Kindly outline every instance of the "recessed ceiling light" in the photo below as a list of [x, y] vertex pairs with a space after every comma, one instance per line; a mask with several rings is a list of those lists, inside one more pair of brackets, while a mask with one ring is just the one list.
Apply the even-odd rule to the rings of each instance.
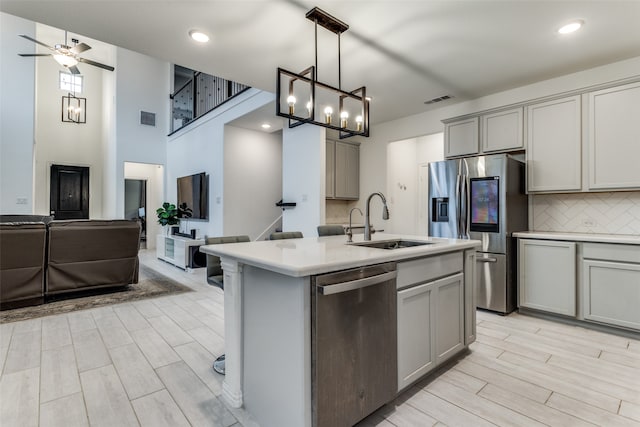
[[209, 41], [209, 36], [201, 31], [197, 30], [191, 30], [189, 33], [190, 37], [194, 40], [201, 43], [205, 43]]
[[268, 129], [271, 128], [271, 125], [267, 123], [264, 123], [260, 126], [264, 129]]
[[580, 20], [575, 20], [565, 25], [558, 29], [558, 33], [563, 34], [567, 34], [572, 33], [576, 31], [581, 28], [584, 24], [584, 21]]

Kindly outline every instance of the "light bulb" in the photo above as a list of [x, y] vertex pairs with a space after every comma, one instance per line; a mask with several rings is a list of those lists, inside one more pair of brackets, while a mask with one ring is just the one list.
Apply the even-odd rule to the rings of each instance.
[[563, 34], [568, 34], [576, 31], [581, 28], [584, 22], [580, 20], [577, 20], [565, 25], [559, 29], [558, 28], [558, 33]]
[[341, 126], [342, 128], [346, 128], [347, 127], [349, 114], [347, 111], [342, 111], [340, 115], [341, 121]]
[[294, 105], [295, 107], [296, 100], [295, 96], [291, 95], [289, 95], [287, 99], [287, 101], [289, 108], [289, 115], [293, 115], [294, 113]]
[[356, 125], [356, 130], [358, 131], [362, 131], [363, 118], [361, 115], [357, 115], [355, 119]]
[[200, 31], [196, 30], [191, 30], [189, 33], [190, 37], [194, 40], [200, 43], [204, 43], [208, 42], [210, 38], [209, 37], [208, 35]]
[[326, 124], [331, 124], [331, 122], [333, 110], [330, 106], [327, 106], [324, 110], [325, 116], [325, 120]]
[[310, 101], [306, 103], [306, 107], [308, 111], [308, 115], [311, 116], [312, 109], [312, 105], [311, 101]]

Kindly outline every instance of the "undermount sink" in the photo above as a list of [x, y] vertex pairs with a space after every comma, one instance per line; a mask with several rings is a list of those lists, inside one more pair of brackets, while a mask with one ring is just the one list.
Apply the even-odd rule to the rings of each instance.
[[429, 245], [434, 244], [434, 242], [420, 241], [414, 240], [394, 239], [396, 240], [373, 241], [369, 241], [354, 243], [351, 245], [383, 249], [396, 249], [413, 247], [418, 246]]

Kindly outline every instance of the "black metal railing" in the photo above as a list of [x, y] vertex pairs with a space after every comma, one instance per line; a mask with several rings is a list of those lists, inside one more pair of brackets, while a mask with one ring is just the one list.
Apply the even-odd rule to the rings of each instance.
[[250, 88], [246, 85], [214, 76], [199, 72], [195, 72], [193, 78], [188, 81], [173, 94], [170, 97], [172, 104], [172, 110], [171, 133], [175, 132], [241, 93]]

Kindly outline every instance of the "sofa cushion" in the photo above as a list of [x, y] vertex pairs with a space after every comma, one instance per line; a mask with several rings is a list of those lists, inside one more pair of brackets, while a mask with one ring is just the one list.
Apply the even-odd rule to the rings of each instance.
[[46, 293], [53, 294], [91, 288], [125, 285], [137, 282], [138, 261], [137, 256], [139, 247], [140, 229], [139, 223], [127, 220], [71, 220], [69, 221], [54, 221], [49, 224], [49, 239]]
[[0, 223], [0, 303], [4, 309], [8, 303], [33, 299], [37, 302], [42, 302], [44, 291], [44, 277], [46, 234], [46, 227], [44, 223], [16, 222]]

